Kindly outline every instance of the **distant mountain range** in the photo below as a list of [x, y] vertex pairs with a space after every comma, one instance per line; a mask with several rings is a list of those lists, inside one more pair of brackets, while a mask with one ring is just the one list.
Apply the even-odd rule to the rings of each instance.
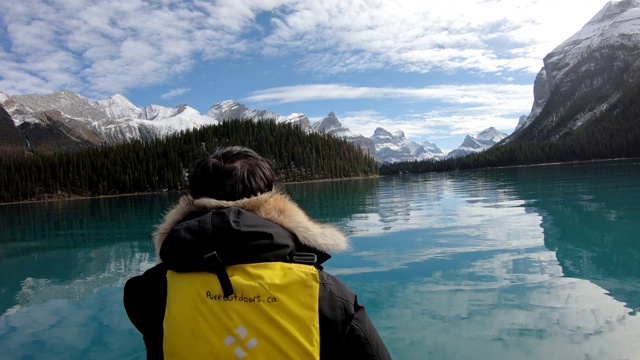
[[20, 95], [8, 96], [0, 91], [0, 108], [4, 108], [0, 118], [0, 126], [7, 129], [1, 151], [23, 151], [25, 147], [29, 150], [44, 152], [71, 150], [104, 143], [111, 144], [138, 139], [147, 140], [206, 125], [214, 125], [230, 119], [242, 119], [250, 121], [270, 120], [299, 127], [305, 131], [322, 133], [344, 138], [381, 162], [390, 162], [431, 159], [459, 156], [488, 149], [507, 135], [491, 128], [475, 136], [468, 136], [461, 147], [446, 155], [433, 143], [427, 141], [423, 143], [409, 142], [401, 130], [393, 133], [378, 127], [370, 138], [357, 134], [342, 126], [335, 113], [331, 112], [320, 121], [312, 125], [308, 117], [299, 112], [284, 116], [269, 110], [256, 110], [232, 100], [227, 100], [214, 104], [204, 116], [186, 104], [172, 108], [155, 105], [139, 108], [122, 95], [117, 94], [103, 100], [91, 101], [73, 92], [64, 91], [39, 95]]
[[32, 150], [47, 152], [76, 149], [97, 144], [122, 142], [137, 139], [146, 140], [235, 118], [250, 120], [268, 119], [297, 126], [306, 131], [324, 133], [344, 138], [381, 162], [451, 158], [485, 150], [498, 143], [539, 142], [552, 141], [568, 135], [580, 127], [593, 125], [593, 119], [616, 119], [620, 112], [629, 107], [618, 101], [628, 99], [640, 86], [640, 0], [623, 0], [607, 3], [583, 28], [556, 48], [544, 58], [544, 65], [534, 82], [534, 101], [530, 114], [522, 117], [515, 131], [508, 136], [491, 127], [476, 135], [469, 135], [458, 148], [445, 154], [432, 142], [417, 143], [408, 141], [401, 130], [393, 133], [378, 127], [370, 137], [354, 133], [342, 126], [333, 111], [316, 124], [311, 124], [308, 117], [298, 112], [284, 116], [268, 110], [253, 110], [230, 99], [213, 105], [204, 116], [186, 104], [171, 108], [155, 105], [139, 108], [123, 96], [117, 94], [101, 101], [90, 101], [82, 96], [71, 92], [60, 92], [38, 95], [8, 95], [0, 92], [0, 152]]

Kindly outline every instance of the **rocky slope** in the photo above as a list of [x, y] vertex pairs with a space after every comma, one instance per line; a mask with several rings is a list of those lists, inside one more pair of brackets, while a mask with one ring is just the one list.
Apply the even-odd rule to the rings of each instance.
[[505, 141], [539, 142], [553, 140], [587, 123], [605, 112], [609, 106], [619, 98], [623, 90], [634, 87], [640, 80], [640, 0], [623, 0], [616, 2], [609, 2], [579, 31], [556, 48], [544, 58], [544, 66], [536, 77], [534, 85], [534, 102], [530, 114]]

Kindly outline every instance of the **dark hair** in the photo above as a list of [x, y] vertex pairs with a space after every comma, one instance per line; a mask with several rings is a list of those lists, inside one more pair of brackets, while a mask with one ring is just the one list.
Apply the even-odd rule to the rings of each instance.
[[275, 175], [269, 162], [257, 153], [249, 148], [238, 146], [218, 148], [213, 154], [197, 162], [189, 175], [188, 184], [189, 193], [195, 199], [206, 197], [222, 200], [233, 201], [254, 196], [271, 191], [274, 189]]

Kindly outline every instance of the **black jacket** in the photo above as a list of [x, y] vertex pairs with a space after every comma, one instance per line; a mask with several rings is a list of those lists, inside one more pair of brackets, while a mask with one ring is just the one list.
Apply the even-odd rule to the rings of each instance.
[[[163, 320], [165, 312], [167, 292], [167, 269], [179, 272], [206, 271], [216, 273], [222, 284], [224, 283], [225, 266], [264, 262], [309, 262], [309, 266], [316, 266], [319, 270], [320, 285], [318, 303], [321, 359], [391, 359], [388, 351], [362, 306], [358, 304], [356, 295], [337, 279], [322, 270], [322, 263], [330, 258], [328, 251], [338, 251], [348, 247], [347, 238], [331, 225], [316, 223], [285, 195], [277, 192], [272, 192], [248, 199], [232, 202], [204, 199], [194, 200], [187, 196], [183, 197], [177, 206], [168, 213], [155, 236], [156, 250], [162, 262], [140, 275], [127, 280], [124, 291], [124, 305], [130, 320], [143, 336], [149, 359], [161, 359], [163, 355]], [[208, 254], [216, 254], [213, 261]]]

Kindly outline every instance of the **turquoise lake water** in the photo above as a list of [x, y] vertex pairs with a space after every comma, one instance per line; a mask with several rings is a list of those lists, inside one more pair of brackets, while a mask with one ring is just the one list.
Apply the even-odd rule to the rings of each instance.
[[[335, 255], [324, 268], [356, 291], [395, 359], [640, 359], [640, 205], [640, 159], [418, 175], [288, 185], [284, 188], [314, 219], [335, 223], [349, 235], [353, 250]], [[0, 206], [0, 359], [144, 359], [142, 338], [128, 320], [121, 303], [123, 282], [155, 264], [150, 234], [166, 209], [177, 201], [178, 193]]]

